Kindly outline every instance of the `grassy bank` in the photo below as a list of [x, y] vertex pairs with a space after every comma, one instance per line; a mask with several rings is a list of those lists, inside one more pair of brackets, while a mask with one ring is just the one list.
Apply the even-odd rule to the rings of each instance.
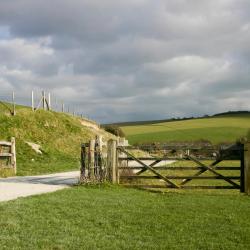
[[238, 194], [224, 194], [190, 193], [186, 192], [182, 194], [170, 193], [163, 194], [116, 187], [94, 188], [75, 187], [74, 188], [40, 196], [19, 199], [15, 201], [0, 204], [0, 243], [2, 249], [228, 249], [248, 249], [250, 245], [250, 219], [248, 215], [250, 204], [249, 197]]
[[250, 127], [250, 114], [240, 115], [227, 115], [209, 118], [167, 122], [163, 123], [146, 124], [144, 125], [126, 126], [122, 127], [122, 128], [131, 144], [138, 143], [162, 142], [177, 141], [194, 141], [207, 140], [215, 144], [225, 142], [235, 142], [237, 138], [239, 138], [245, 135]]
[[[45, 173], [49, 173], [79, 169], [79, 159], [80, 145], [95, 136], [95, 131], [83, 126], [80, 121], [80, 119], [67, 114], [40, 110], [33, 112], [28, 108], [17, 106], [17, 116], [11, 116], [3, 109], [0, 110], [0, 140], [9, 140], [12, 136], [16, 137], [17, 161], [17, 175], [32, 175]], [[36, 152], [25, 142], [32, 142], [41, 146], [42, 155]]]

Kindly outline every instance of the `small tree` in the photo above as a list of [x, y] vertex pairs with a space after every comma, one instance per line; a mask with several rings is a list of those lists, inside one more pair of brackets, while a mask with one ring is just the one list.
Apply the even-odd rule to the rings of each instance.
[[123, 137], [125, 137], [125, 133], [123, 132], [121, 128], [116, 125], [105, 125], [104, 128], [104, 130], [116, 136]]

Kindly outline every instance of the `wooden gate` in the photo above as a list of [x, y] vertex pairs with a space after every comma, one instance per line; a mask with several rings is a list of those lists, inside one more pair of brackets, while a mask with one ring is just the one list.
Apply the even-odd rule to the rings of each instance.
[[[153, 188], [165, 188], [188, 189], [239, 189], [244, 192], [244, 144], [236, 144], [234, 145], [225, 145], [218, 148], [210, 146], [175, 145], [164, 145], [160, 146], [146, 145], [139, 147], [117, 147], [118, 151], [124, 155], [118, 159], [118, 166], [120, 174], [120, 183], [126, 186], [132, 187]], [[167, 164], [172, 160], [172, 164]]]
[[149, 145], [145, 145], [137, 147], [120, 145], [116, 140], [111, 140], [106, 143], [93, 140], [89, 143], [82, 145], [81, 156], [82, 161], [81, 174], [81, 180], [83, 183], [108, 181], [129, 187], [152, 188], [198, 189], [237, 189], [250, 195], [250, 143], [241, 144], [241, 143], [216, 147], [209, 145], [181, 145], [177, 144]]

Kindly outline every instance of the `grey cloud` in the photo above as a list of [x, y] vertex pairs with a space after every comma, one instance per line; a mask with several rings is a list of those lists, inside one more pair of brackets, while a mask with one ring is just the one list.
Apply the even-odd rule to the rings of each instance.
[[229, 109], [250, 109], [247, 99], [250, 79], [250, 3], [246, 0], [231, 1], [217, 0], [208, 1], [192, 0], [162, 0], [158, 1], [148, 0], [130, 0], [126, 1], [108, 0], [104, 1], [76, 0], [72, 1], [60, 0], [51, 1], [13, 0], [1, 0], [0, 5], [0, 83], [6, 90], [17, 89], [20, 96], [25, 96], [32, 88], [40, 90], [44, 88], [53, 92], [55, 97], [78, 107], [79, 111], [97, 118], [104, 122], [164, 118], [174, 116], [184, 116], [225, 111]]

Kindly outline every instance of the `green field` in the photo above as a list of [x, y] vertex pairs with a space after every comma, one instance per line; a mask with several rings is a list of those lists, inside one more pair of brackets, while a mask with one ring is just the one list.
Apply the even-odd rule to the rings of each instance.
[[83, 187], [76, 187], [44, 195], [18, 199], [10, 202], [0, 203], [0, 243], [1, 249], [123, 249], [235, 249], [250, 249], [250, 220], [249, 216], [250, 200], [248, 196], [237, 194], [225, 194], [216, 195], [204, 193], [190, 193], [186, 192], [182, 194], [171, 193], [154, 193], [118, 187], [87, 188]]
[[184, 142], [189, 141], [199, 141], [204, 140], [209, 141], [214, 144], [222, 143], [227, 142], [234, 142], [241, 137], [246, 135], [250, 127], [250, 114], [241, 114], [239, 115], [229, 115], [207, 118], [186, 120], [182, 121], [175, 121], [169, 122], [139, 125], [123, 126], [122, 129], [125, 133], [130, 143], [134, 144], [137, 143], [165, 142], [171, 142], [180, 141]]

